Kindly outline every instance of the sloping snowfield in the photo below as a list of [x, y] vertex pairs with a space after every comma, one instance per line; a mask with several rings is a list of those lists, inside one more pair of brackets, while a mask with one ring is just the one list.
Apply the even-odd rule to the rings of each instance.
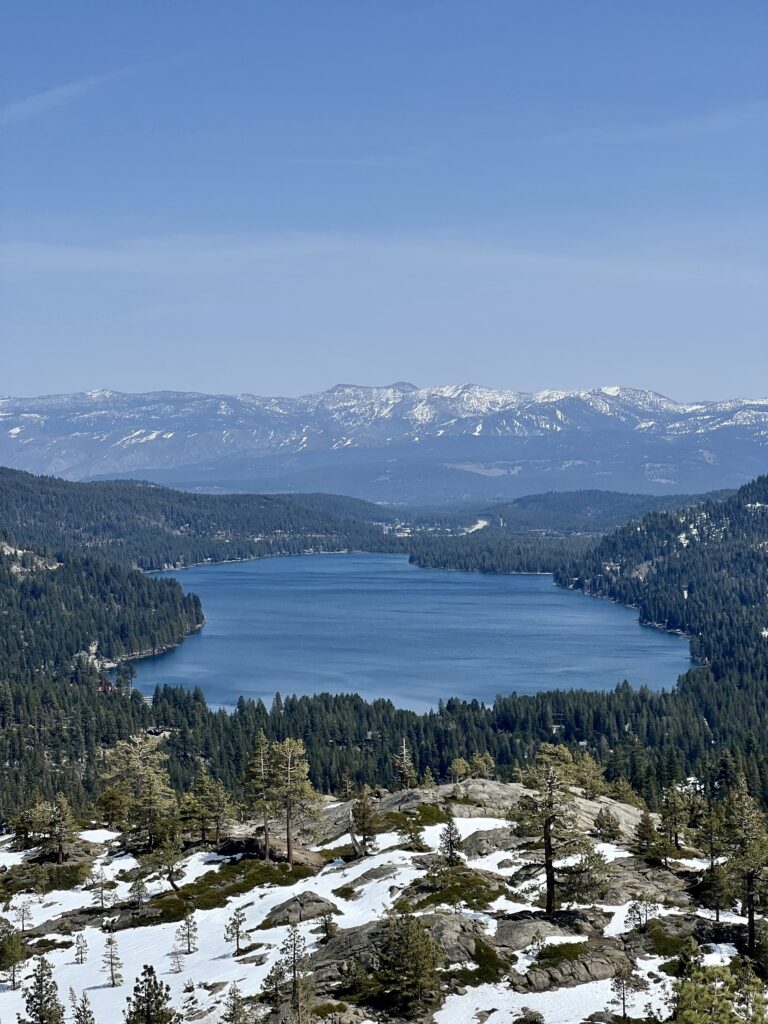
[[[170, 954], [175, 946], [176, 923], [121, 930], [116, 933], [124, 980], [122, 986], [110, 988], [102, 968], [106, 932], [92, 926], [83, 931], [89, 950], [86, 964], [74, 963], [74, 947], [47, 952], [63, 1001], [71, 988], [78, 995], [87, 990], [99, 1024], [121, 1022], [124, 1003], [145, 963], [154, 965], [160, 978], [169, 984], [176, 1007], [181, 1005], [185, 983], [218, 986], [213, 994], [198, 986], [197, 995], [202, 1010], [212, 1011], [220, 1004], [229, 982], [237, 981], [244, 995], [258, 994], [289, 928], [259, 929], [270, 909], [307, 890], [334, 902], [341, 914], [335, 919], [342, 930], [377, 920], [390, 908], [401, 890], [425, 871], [414, 862], [419, 855], [397, 848], [398, 836], [392, 832], [378, 836], [377, 851], [352, 865], [333, 859], [317, 875], [290, 886], [262, 886], [231, 900], [225, 908], [194, 913], [199, 931], [199, 950], [183, 957], [183, 971], [173, 974]], [[450, 995], [435, 1016], [436, 1024], [476, 1024], [480, 1012], [493, 1024], [501, 1024], [526, 1005], [541, 1012], [548, 1024], [577, 1024], [592, 1012], [605, 1009], [611, 999], [610, 981], [600, 981], [551, 992], [518, 994], [503, 984], [472, 987], [463, 995]], [[47, 921], [49, 938], [73, 942], [74, 936], [57, 935], [55, 918], [80, 907], [94, 907], [94, 893], [80, 888], [39, 897], [16, 896], [4, 913], [11, 919], [21, 903], [31, 900], [31, 921], [36, 925]], [[96, 864], [110, 880], [137, 864], [132, 856], [115, 854], [120, 835], [103, 829], [91, 829], [81, 835], [102, 848]], [[224, 939], [225, 924], [237, 907], [246, 914], [244, 943], [262, 943], [256, 952], [267, 956], [262, 965], [233, 958], [233, 946]], [[650, 1002], [663, 1017], [669, 1002], [667, 983], [649, 978], [649, 988], [632, 999], [631, 1012], [639, 1014]], [[184, 860], [182, 884], [219, 869], [222, 859], [213, 854], [197, 853]], [[467, 861], [470, 866], [504, 875], [514, 867], [499, 868], [499, 861], [523, 862], [519, 854], [505, 850]], [[343, 886], [353, 886], [358, 877], [382, 865], [392, 869], [385, 878], [367, 882], [355, 900], [341, 899], [333, 892]], [[11, 1021], [24, 1009], [22, 993], [6, 987], [0, 990], [0, 1020]], [[461, 837], [507, 825], [503, 818], [456, 818]], [[602, 908], [614, 914], [604, 933], [615, 936], [627, 931], [627, 905]], [[490, 908], [495, 912], [509, 913], [531, 908], [532, 902], [515, 902], [502, 895]], [[0, 840], [0, 866], [20, 863], [23, 855], [8, 850], [7, 841]], [[425, 827], [422, 838], [432, 850], [437, 850], [443, 825]], [[310, 950], [317, 944], [317, 920], [299, 926]], [[638, 963], [638, 971], [646, 978], [658, 971], [659, 959], [648, 957]], [[599, 847], [608, 860], [629, 856], [623, 848], [605, 843]], [[708, 955], [710, 963], [727, 962], [734, 950], [724, 945]], [[498, 923], [491, 914], [470, 914], [482, 923], [492, 935]], [[529, 883], [525, 899], [536, 897], [543, 880], [540, 876]], [[169, 889], [165, 880], [156, 879], [147, 887], [152, 894]], [[533, 959], [523, 950], [516, 970], [526, 971]], [[115, 892], [119, 899], [127, 899], [129, 884], [119, 880]], [[341, 836], [326, 848], [344, 845], [349, 836]]]

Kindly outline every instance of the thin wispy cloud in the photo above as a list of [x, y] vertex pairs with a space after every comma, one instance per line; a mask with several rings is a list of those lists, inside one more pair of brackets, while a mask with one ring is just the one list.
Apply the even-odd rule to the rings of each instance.
[[708, 136], [765, 123], [768, 119], [768, 100], [761, 100], [726, 108], [657, 122], [577, 128], [544, 136], [539, 141], [543, 142], [576, 141], [615, 142], [620, 143], [647, 142]]
[[8, 103], [0, 108], [0, 128], [27, 121], [43, 115], [50, 111], [61, 107], [87, 93], [96, 87], [115, 78], [117, 73], [87, 77], [51, 88], [19, 100]]
[[362, 265], [379, 267], [382, 275], [409, 267], [414, 275], [447, 272], [489, 274], [562, 274], [573, 280], [653, 280], [666, 283], [735, 281], [743, 288], [765, 288], [765, 271], [760, 265], [690, 256], [660, 260], [656, 253], [644, 257], [632, 252], [577, 254], [524, 248], [492, 242], [449, 237], [377, 236], [296, 232], [249, 237], [178, 235], [138, 238], [96, 245], [35, 242], [0, 242], [0, 279], [41, 274], [151, 275], [192, 279], [258, 274], [265, 268], [287, 267], [292, 269], [319, 264], [350, 268]]
[[324, 156], [302, 155], [291, 156], [285, 155], [263, 155], [254, 157], [253, 161], [259, 163], [339, 167], [382, 167], [409, 166], [419, 162], [409, 157], [385, 156]]

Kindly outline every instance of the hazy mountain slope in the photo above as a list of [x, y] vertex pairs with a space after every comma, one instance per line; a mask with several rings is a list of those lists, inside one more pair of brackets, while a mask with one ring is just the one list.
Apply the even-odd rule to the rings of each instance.
[[169, 392], [134, 395], [103, 391], [25, 399], [0, 398], [0, 463], [36, 472], [55, 473], [73, 478], [136, 476], [185, 487], [209, 489], [335, 491], [373, 500], [412, 502], [505, 498], [535, 491], [588, 488], [665, 493], [734, 487], [765, 470], [768, 459], [768, 400], [677, 403], [655, 393], [614, 387], [590, 391], [514, 393], [471, 385], [423, 388], [403, 383], [374, 388], [341, 385], [322, 393], [295, 398], [267, 398], [250, 395], [224, 396]]
[[358, 500], [332, 495], [189, 494], [152, 484], [130, 481], [74, 482], [0, 467], [0, 530], [6, 531], [14, 543], [55, 554], [74, 551], [80, 554], [96, 554], [151, 570], [165, 566], [316, 550], [337, 550], [350, 547], [371, 550], [388, 550], [392, 543], [380, 526], [383, 520], [391, 518], [392, 513]]

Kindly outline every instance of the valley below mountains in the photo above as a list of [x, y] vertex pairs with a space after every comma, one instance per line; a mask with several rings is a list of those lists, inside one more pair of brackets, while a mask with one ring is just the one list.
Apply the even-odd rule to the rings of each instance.
[[519, 393], [472, 385], [423, 388], [401, 382], [385, 387], [340, 386], [298, 398], [168, 392], [132, 394], [101, 390], [66, 395], [0, 399], [0, 465], [80, 480], [122, 477], [145, 479], [190, 490], [283, 492], [316, 491], [343, 493], [373, 501], [400, 504], [430, 504], [511, 498], [536, 491], [594, 488], [664, 494], [736, 487], [764, 471], [768, 454], [768, 399], [679, 403], [649, 391], [615, 387], [568, 392]]

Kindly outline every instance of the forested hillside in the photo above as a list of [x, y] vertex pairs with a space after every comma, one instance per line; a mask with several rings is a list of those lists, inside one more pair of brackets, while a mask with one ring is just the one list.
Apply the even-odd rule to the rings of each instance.
[[513, 501], [489, 505], [483, 513], [489, 517], [492, 525], [498, 525], [513, 533], [530, 531], [559, 534], [585, 533], [596, 534], [615, 529], [650, 512], [689, 507], [705, 499], [719, 500], [733, 492], [714, 492], [709, 495], [666, 495], [632, 494], [602, 490], [581, 490], [577, 491], [557, 491], [521, 496]]
[[141, 568], [150, 569], [277, 554], [294, 554], [309, 549], [318, 551], [354, 548], [376, 551], [398, 549], [396, 539], [376, 524], [392, 521], [393, 514], [363, 501], [330, 495], [216, 495], [194, 494], [134, 481], [79, 483], [0, 468], [0, 524], [18, 545], [57, 555], [65, 551], [97, 553], [111, 560], [129, 562]]
[[30, 553], [18, 553], [7, 544], [0, 545], [0, 608], [3, 626], [0, 635], [0, 678], [13, 679], [28, 678], [40, 672], [71, 671], [75, 656], [92, 648], [103, 658], [113, 660], [142, 653], [157, 651], [174, 644], [204, 621], [198, 596], [184, 594], [176, 580], [151, 578], [130, 567], [97, 559], [67, 555], [62, 563], [46, 561]]
[[556, 572], [557, 583], [638, 607], [642, 621], [691, 634], [693, 654], [710, 665], [717, 676], [768, 677], [768, 476], [763, 476], [723, 502], [709, 501], [680, 512], [654, 513], [603, 538], [588, 555], [570, 560]]
[[472, 533], [442, 536], [415, 535], [409, 543], [410, 561], [421, 568], [446, 569], [466, 572], [499, 573], [552, 573], [572, 558], [577, 558], [591, 551], [598, 538], [588, 535], [549, 536], [531, 533], [514, 534], [498, 528], [488, 527]]
[[[768, 803], [768, 661], [768, 606], [768, 478], [762, 478], [723, 501], [708, 501], [684, 511], [656, 512], [603, 538], [516, 536], [493, 527], [454, 537], [421, 534], [400, 540], [357, 517], [369, 511], [354, 502], [343, 526], [344, 499], [255, 499], [179, 495], [151, 486], [118, 484], [93, 487], [7, 474], [3, 478], [4, 505], [18, 530], [38, 540], [38, 553], [16, 554], [17, 538], [9, 536], [0, 568], [4, 617], [1, 681], [3, 814], [36, 788], [50, 796], [60, 787], [79, 803], [87, 799], [102, 750], [141, 726], [167, 731], [172, 779], [181, 790], [188, 787], [201, 756], [226, 786], [235, 791], [254, 732], [261, 726], [270, 738], [301, 737], [310, 751], [313, 781], [324, 790], [337, 790], [345, 777], [355, 782], [390, 783], [394, 776], [393, 758], [405, 737], [420, 770], [444, 779], [454, 758], [490, 751], [502, 777], [529, 761], [540, 743], [553, 738], [587, 747], [614, 780], [627, 780], [653, 806], [669, 781], [709, 771], [720, 759], [744, 769], [753, 792]], [[643, 620], [692, 633], [695, 652], [705, 664], [688, 672], [673, 693], [653, 693], [622, 686], [612, 693], [558, 692], [526, 697], [502, 695], [488, 709], [473, 701], [451, 701], [426, 716], [400, 710], [384, 699], [368, 705], [359, 698], [326, 695], [278, 700], [271, 709], [243, 699], [234, 713], [209, 710], [201, 693], [172, 689], [159, 690], [150, 708], [139, 697], [103, 692], [107, 678], [97, 665], [72, 660], [93, 641], [110, 658], [172, 642], [199, 622], [200, 607], [174, 584], [148, 577], [119, 561], [106, 562], [101, 553], [143, 560], [190, 557], [196, 545], [211, 558], [211, 530], [230, 528], [238, 536], [237, 517], [247, 513], [275, 529], [274, 543], [306, 548], [313, 529], [322, 522], [328, 544], [355, 536], [361, 545], [408, 544], [417, 563], [496, 571], [555, 569], [560, 584], [639, 606]], [[201, 514], [187, 535], [182, 514], [199, 509]], [[82, 553], [53, 554], [63, 545], [77, 544]], [[279, 531], [291, 525], [305, 534], [284, 536]], [[224, 507], [232, 512], [229, 521], [213, 514]], [[151, 547], [157, 521], [161, 539]]]

